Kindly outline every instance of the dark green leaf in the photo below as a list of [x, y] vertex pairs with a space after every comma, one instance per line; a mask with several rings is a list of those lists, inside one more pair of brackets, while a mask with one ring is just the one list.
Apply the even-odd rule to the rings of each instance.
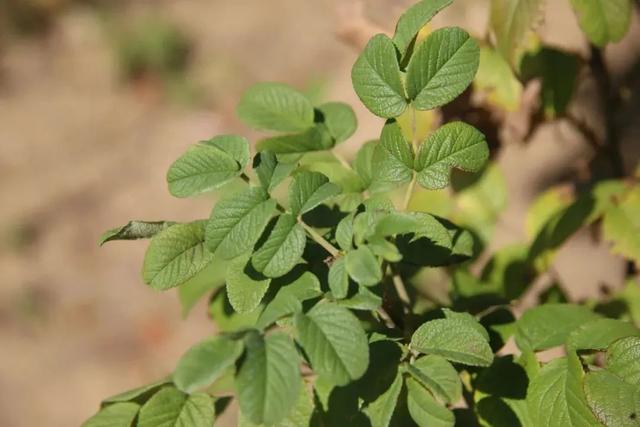
[[413, 175], [413, 168], [414, 160], [413, 150], [410, 143], [405, 139], [399, 126], [396, 121], [389, 121], [385, 125], [382, 131], [380, 142], [376, 147], [373, 154], [372, 163], [372, 170], [376, 181], [399, 183], [410, 181]]
[[257, 424], [275, 424], [287, 417], [296, 404], [302, 384], [298, 363], [299, 359], [298, 355], [291, 339], [283, 333], [278, 332], [270, 335], [265, 338], [258, 335], [251, 337], [246, 344], [246, 356], [236, 376], [236, 384], [241, 412], [250, 421]]
[[455, 404], [462, 398], [462, 385], [458, 373], [452, 365], [443, 357], [436, 355], [426, 355], [416, 360], [413, 364], [407, 365], [407, 372], [425, 387], [438, 399], [444, 404]]
[[252, 187], [238, 194], [234, 194], [218, 202], [214, 208], [206, 228], [206, 246], [212, 254], [217, 252], [222, 259], [232, 259], [246, 252], [254, 246], [273, 214], [276, 202], [269, 199], [267, 194], [262, 188]]
[[397, 24], [393, 40], [401, 55], [404, 56], [419, 32], [439, 11], [451, 4], [453, 0], [422, 0], [411, 7], [401, 16]]
[[286, 214], [279, 217], [274, 227], [264, 243], [254, 253], [252, 257], [252, 265], [260, 272], [269, 277], [279, 277], [289, 272], [300, 260], [304, 250], [306, 242], [306, 236], [303, 227], [299, 224], [293, 215]]
[[255, 156], [253, 167], [258, 177], [262, 187], [265, 191], [270, 192], [288, 176], [297, 167], [297, 163], [282, 163], [278, 161], [277, 157], [274, 153], [267, 151], [261, 151]]
[[391, 386], [374, 401], [369, 404], [365, 410], [371, 422], [371, 427], [389, 427], [402, 387], [403, 381], [402, 375], [398, 372]]
[[243, 346], [241, 341], [236, 341], [223, 337], [215, 337], [197, 344], [189, 349], [182, 357], [179, 361], [173, 376], [173, 380], [177, 388], [187, 393], [189, 393], [209, 385], [216, 381], [228, 368], [234, 364], [236, 360], [241, 354], [243, 350]]
[[332, 197], [340, 194], [340, 188], [334, 184], [329, 182], [329, 179], [321, 173], [304, 171], [295, 175], [294, 179], [289, 189], [289, 202], [291, 212], [296, 216], [306, 213]]
[[416, 49], [409, 63], [407, 70], [407, 90], [409, 98], [413, 100], [414, 107], [418, 110], [429, 110], [447, 104], [460, 95], [471, 83], [478, 69], [480, 52], [477, 43], [462, 29], [455, 27], [449, 27], [435, 31], [421, 44]]
[[439, 189], [444, 188], [449, 184], [451, 168], [455, 168], [469, 172], [477, 172], [483, 167], [489, 156], [489, 150], [484, 135], [472, 126], [461, 122], [453, 122], [441, 127], [427, 138], [420, 148], [415, 163], [415, 168], [418, 173], [417, 182], [427, 189]]
[[453, 413], [448, 409], [437, 402], [429, 392], [429, 391], [412, 378], [407, 378], [406, 383], [408, 390], [408, 408], [412, 418], [420, 427], [453, 427], [455, 423], [455, 418]]
[[351, 73], [353, 85], [356, 93], [365, 106], [375, 115], [385, 118], [399, 117], [405, 110], [407, 106], [404, 88], [402, 83], [396, 48], [390, 38], [382, 34], [378, 34], [371, 39], [354, 65]]
[[165, 290], [180, 285], [195, 275], [213, 260], [213, 255], [204, 247], [205, 221], [199, 221], [187, 224], [176, 224], [159, 233], [153, 238], [145, 256], [143, 268], [143, 280], [156, 290]]
[[173, 427], [187, 425], [191, 427], [212, 427], [215, 418], [214, 403], [211, 397], [204, 393], [197, 393], [188, 395], [172, 387], [166, 387], [161, 390], [145, 403], [140, 410], [137, 427]]
[[344, 385], [362, 376], [366, 370], [369, 362], [369, 352], [367, 340], [365, 333], [357, 318], [347, 309], [331, 303], [321, 303], [312, 308], [307, 314], [300, 314], [296, 316], [297, 338], [308, 356], [314, 370], [320, 377], [324, 377], [337, 385]]
[[139, 411], [140, 405], [130, 402], [122, 402], [110, 405], [102, 409], [96, 414], [82, 424], [82, 427], [130, 427]]
[[427, 322], [420, 326], [414, 333], [411, 340], [411, 348], [422, 353], [439, 355], [454, 362], [472, 366], [490, 366], [493, 360], [493, 353], [485, 336], [468, 320], [454, 319], [438, 319]]

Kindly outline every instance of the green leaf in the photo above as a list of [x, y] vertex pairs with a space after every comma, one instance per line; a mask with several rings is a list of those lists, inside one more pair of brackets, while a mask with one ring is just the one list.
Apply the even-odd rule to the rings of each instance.
[[178, 363], [173, 376], [173, 380], [177, 388], [187, 393], [189, 393], [209, 385], [216, 381], [229, 367], [233, 365], [242, 352], [243, 348], [242, 342], [233, 340], [223, 337], [215, 337], [199, 343], [190, 348], [181, 358]]
[[242, 137], [230, 135], [222, 135], [192, 146], [179, 158], [172, 164], [167, 173], [167, 181], [169, 185], [169, 190], [172, 195], [183, 198], [195, 195], [218, 188], [241, 174], [249, 159], [248, 141]]
[[[286, 418], [275, 424], [270, 425], [269, 427], [292, 427], [309, 426], [314, 412], [314, 405], [311, 396], [305, 387], [301, 387], [300, 397], [298, 398], [295, 406]], [[255, 424], [249, 421], [240, 413], [238, 427], [267, 427], [263, 424]]]
[[544, 0], [492, 0], [490, 18], [490, 26], [496, 38], [498, 51], [509, 61], [513, 63], [515, 56], [525, 43], [526, 37], [530, 31], [534, 30], [540, 21], [543, 13]]
[[329, 102], [319, 106], [318, 110], [323, 114], [324, 122], [329, 132], [337, 144], [345, 141], [354, 134], [357, 128], [357, 119], [353, 110], [350, 105], [340, 102]]
[[449, 27], [435, 31], [421, 44], [416, 49], [407, 68], [407, 89], [408, 95], [417, 110], [429, 110], [447, 104], [460, 95], [471, 83], [478, 69], [480, 52], [477, 43], [462, 29], [455, 27]]
[[161, 380], [115, 395], [103, 400], [101, 405], [106, 406], [110, 404], [124, 402], [128, 402], [143, 403], [157, 391], [164, 386], [171, 384], [171, 378], [166, 378]]
[[303, 133], [277, 136], [261, 140], [258, 144], [258, 150], [263, 151], [267, 150], [277, 154], [284, 154], [303, 153], [327, 150], [333, 147], [335, 142], [326, 125], [322, 124], [318, 124]]
[[576, 305], [566, 304], [546, 304], [526, 311], [517, 322], [515, 337], [516, 343], [520, 349], [530, 349], [534, 351], [544, 350], [564, 344], [571, 332], [585, 323], [600, 318], [597, 314], [591, 312], [588, 308]]
[[129, 240], [146, 239], [151, 238], [160, 232], [177, 223], [170, 221], [144, 221], [132, 220], [123, 226], [111, 229], [102, 234], [99, 240], [99, 246], [102, 246], [106, 242], [118, 240]]
[[239, 118], [247, 124], [255, 128], [285, 132], [301, 132], [314, 125], [314, 110], [310, 102], [304, 95], [287, 85], [278, 83], [258, 83], [247, 90], [242, 97], [237, 110]]
[[411, 46], [419, 31], [440, 11], [452, 3], [454, 0], [423, 0], [410, 7], [399, 19], [394, 33], [393, 41], [400, 52], [401, 56], [404, 56]]
[[345, 264], [346, 270], [350, 277], [356, 282], [364, 286], [372, 286], [378, 283], [382, 280], [382, 271], [377, 258], [368, 246], [362, 246], [357, 249], [347, 252], [345, 259]]
[[378, 141], [369, 141], [362, 145], [359, 150], [353, 163], [353, 167], [355, 171], [361, 179], [365, 188], [369, 188], [373, 181], [374, 172], [372, 167], [374, 151], [379, 143]]
[[274, 278], [282, 276], [290, 271], [300, 260], [304, 250], [306, 242], [306, 236], [303, 227], [299, 224], [293, 215], [286, 214], [279, 216], [277, 222], [264, 243], [254, 253], [251, 260], [254, 267], [266, 276]]
[[269, 151], [263, 151], [258, 153], [254, 159], [253, 168], [257, 175], [262, 187], [265, 191], [270, 192], [274, 190], [278, 184], [288, 177], [293, 170], [297, 167], [297, 163], [284, 163], [278, 162], [276, 154]]
[[640, 264], [640, 186], [635, 186], [632, 190], [622, 197], [622, 199], [617, 206], [610, 207], [605, 213], [603, 225], [603, 230], [604, 238], [614, 244], [612, 251], [634, 261], [635, 263]]
[[355, 212], [351, 212], [350, 214], [341, 219], [336, 228], [335, 237], [338, 244], [342, 250], [347, 251], [353, 248], [354, 226]]
[[398, 372], [391, 386], [374, 401], [369, 404], [365, 410], [371, 422], [371, 427], [389, 427], [402, 387], [403, 381], [402, 375]]
[[604, 426], [611, 427], [637, 427], [639, 424], [638, 415], [640, 412], [640, 387], [635, 387], [625, 382], [618, 376], [606, 370], [588, 373], [585, 378], [584, 387], [587, 400], [591, 409], [598, 419]]
[[130, 402], [123, 402], [110, 405], [102, 409], [96, 414], [82, 424], [82, 427], [130, 427], [139, 411], [140, 405]]
[[472, 315], [466, 312], [458, 312], [445, 308], [442, 309], [446, 319], [451, 319], [458, 320], [464, 322], [474, 329], [483, 336], [486, 341], [489, 342], [490, 338], [489, 334], [483, 325], [479, 323], [477, 319]]
[[484, 166], [489, 156], [489, 150], [484, 135], [472, 126], [461, 122], [454, 122], [443, 126], [431, 135], [420, 147], [415, 163], [415, 168], [418, 173], [417, 180], [420, 185], [427, 189], [434, 190], [444, 188], [448, 185], [450, 172], [453, 167], [468, 172], [477, 172]]
[[640, 337], [628, 337], [614, 342], [607, 350], [606, 356], [607, 366], [607, 370], [617, 375], [630, 384], [640, 387]]
[[632, 11], [632, 0], [571, 0], [571, 3], [578, 17], [580, 26], [592, 43], [600, 47], [604, 47], [607, 43], [620, 41], [627, 32], [630, 26]]
[[340, 192], [340, 188], [334, 184], [329, 182], [329, 180], [325, 175], [315, 172], [304, 171], [295, 175], [292, 183], [289, 188], [289, 202], [291, 212], [296, 216], [306, 213], [332, 197], [337, 196]]
[[565, 358], [557, 359], [546, 365], [541, 369], [539, 375], [533, 378], [530, 383], [527, 395], [527, 401], [531, 417], [535, 426], [558, 427], [595, 427], [599, 425], [587, 405], [582, 386], [584, 374], [575, 353], [569, 356], [574, 360]]
[[157, 234], [151, 241], [144, 258], [143, 273], [143, 280], [156, 290], [165, 290], [180, 285], [195, 275], [213, 260], [213, 254], [207, 251], [204, 246], [205, 224], [204, 220], [191, 223], [174, 225]]
[[421, 357], [412, 364], [407, 365], [407, 371], [411, 376], [425, 387], [439, 400], [444, 404], [456, 404], [462, 397], [462, 385], [457, 371], [445, 358], [432, 354]]
[[453, 413], [448, 409], [438, 403], [428, 391], [412, 378], [407, 378], [406, 383], [408, 390], [408, 408], [412, 419], [417, 423], [419, 427], [453, 427], [455, 423], [455, 418]]
[[349, 276], [346, 268], [345, 257], [340, 257], [334, 261], [329, 270], [328, 277], [328, 284], [334, 298], [339, 299], [345, 299], [348, 293], [349, 281]]
[[398, 183], [407, 182], [412, 180], [414, 159], [413, 150], [410, 143], [405, 139], [399, 126], [396, 121], [388, 121], [383, 128], [379, 144], [375, 148], [372, 159], [372, 168], [376, 181]]
[[401, 77], [396, 48], [390, 38], [382, 34], [378, 34], [371, 39], [354, 65], [351, 74], [353, 85], [356, 93], [365, 106], [375, 115], [385, 118], [399, 117], [406, 109], [407, 103]]
[[269, 199], [267, 194], [262, 188], [252, 187], [238, 194], [234, 194], [218, 202], [214, 208], [206, 228], [206, 235], [205, 244], [211, 253], [217, 253], [222, 259], [232, 259], [244, 253], [252, 248], [259, 238], [273, 214], [276, 202]]
[[522, 84], [515, 75], [510, 65], [501, 54], [491, 47], [480, 47], [480, 59], [478, 71], [474, 83], [474, 87], [487, 93], [487, 101], [491, 104], [499, 107], [507, 111], [516, 111], [520, 106], [522, 93], [524, 89]]
[[358, 319], [347, 309], [331, 303], [316, 304], [307, 314], [300, 314], [296, 316], [295, 322], [298, 340], [304, 349], [310, 360], [313, 369], [320, 377], [324, 377], [337, 385], [344, 385], [362, 376], [366, 370], [369, 362], [369, 350], [366, 335]]
[[320, 296], [322, 293], [320, 288], [320, 284], [316, 276], [309, 272], [305, 272], [293, 282], [281, 288], [271, 302], [267, 305], [257, 321], [256, 326], [260, 328], [265, 328], [283, 317], [303, 311], [301, 302]]
[[365, 287], [363, 286], [359, 286], [356, 294], [349, 298], [338, 301], [339, 305], [353, 310], [374, 311], [381, 307], [382, 303], [382, 298]]
[[140, 410], [137, 427], [175, 427], [179, 426], [202, 427], [212, 427], [215, 416], [213, 400], [210, 396], [204, 393], [197, 393], [188, 395], [172, 387], [167, 387], [162, 389], [146, 402]]
[[474, 366], [490, 366], [493, 360], [493, 353], [485, 336], [467, 320], [455, 319], [438, 319], [427, 322], [420, 326], [414, 333], [411, 340], [411, 348], [422, 353], [439, 355], [453, 362]]
[[542, 82], [541, 97], [543, 110], [547, 118], [554, 118], [560, 115], [564, 114], [572, 98], [576, 84], [579, 68], [579, 57], [551, 48], [542, 48], [534, 53], [529, 53], [524, 56], [521, 63], [522, 77], [525, 80], [540, 78]]
[[227, 266], [226, 262], [218, 258], [214, 258], [214, 260], [193, 277], [182, 284], [178, 289], [178, 294], [182, 310], [181, 311], [182, 317], [186, 318], [198, 302], [206, 295], [223, 286], [225, 282], [225, 277]]
[[640, 330], [631, 323], [615, 319], [597, 319], [588, 322], [580, 326], [576, 329], [572, 331], [567, 340], [567, 345], [568, 349], [577, 351], [582, 350], [605, 350], [611, 344], [619, 339], [631, 336], [640, 336]]
[[262, 300], [268, 289], [271, 282], [270, 278], [257, 278], [258, 274], [251, 269], [247, 256], [242, 256], [231, 261], [227, 269], [226, 282], [227, 295], [230, 303], [234, 310], [239, 313], [249, 313], [256, 309]]
[[257, 424], [275, 424], [287, 417], [297, 402], [302, 384], [298, 363], [299, 358], [292, 341], [286, 334], [278, 332], [265, 337], [256, 335], [248, 339], [246, 346], [246, 356], [236, 376], [236, 384], [241, 412], [250, 421]]

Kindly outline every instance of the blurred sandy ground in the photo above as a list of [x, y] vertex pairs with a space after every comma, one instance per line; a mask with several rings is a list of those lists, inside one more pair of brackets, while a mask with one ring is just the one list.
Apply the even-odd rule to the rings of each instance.
[[[131, 219], [189, 219], [208, 216], [212, 200], [176, 200], [169, 196], [163, 179], [168, 166], [190, 144], [219, 133], [240, 132], [250, 135], [234, 118], [233, 109], [243, 89], [256, 81], [279, 80], [309, 91], [319, 87], [325, 98], [351, 102], [362, 121], [356, 144], [379, 133], [381, 123], [364, 112], [352, 91], [349, 76], [356, 53], [336, 38], [337, 8], [348, 0], [150, 0], [117, 2], [109, 11], [110, 21], [132, 23], [151, 15], [171, 21], [191, 39], [191, 54], [186, 76], [201, 100], [186, 104], [162, 95], [152, 82], [124, 84], [114, 57], [113, 41], [105, 24], [104, 11], [80, 4], [63, 9], [45, 36], [0, 38], [0, 427], [76, 426], [95, 411], [101, 398], [156, 379], [171, 371], [181, 353], [191, 344], [213, 332], [202, 305], [183, 322], [175, 292], [155, 293], [143, 284], [139, 273], [146, 242], [111, 243], [99, 250], [95, 242], [102, 231]], [[488, 1], [461, 0], [439, 21], [462, 25], [479, 35], [484, 31]], [[388, 29], [408, 0], [367, 0], [369, 19]], [[562, 31], [555, 35], [556, 44], [573, 43], [579, 47], [581, 39], [572, 14], [551, 14]]]

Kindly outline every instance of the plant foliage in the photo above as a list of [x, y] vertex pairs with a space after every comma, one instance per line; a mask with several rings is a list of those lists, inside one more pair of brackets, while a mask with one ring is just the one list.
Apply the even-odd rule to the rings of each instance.
[[[181, 357], [171, 378], [106, 400], [84, 427], [210, 426], [232, 398], [238, 400], [241, 426], [476, 426], [566, 427], [638, 425], [640, 418], [640, 332], [633, 314], [610, 318], [588, 306], [562, 302], [543, 304], [516, 316], [511, 303], [522, 295], [536, 273], [546, 272], [557, 248], [582, 226], [600, 221], [614, 251], [637, 263], [640, 259], [640, 194], [637, 185], [610, 181], [574, 200], [565, 200], [551, 192], [536, 203], [527, 220], [530, 243], [499, 250], [478, 277], [467, 268], [489, 237], [498, 212], [505, 206], [503, 178], [491, 159], [485, 134], [471, 125], [457, 120], [418, 133], [427, 111], [449, 104], [472, 85], [480, 91], [498, 85], [492, 99], [509, 111], [523, 89], [512, 68], [535, 24], [543, 2], [532, 0], [494, 0], [490, 19], [496, 46], [487, 46], [459, 28], [442, 28], [420, 38], [418, 32], [452, 0], [421, 0], [400, 17], [394, 36], [373, 36], [353, 66], [352, 79], [356, 95], [373, 114], [384, 119], [379, 140], [362, 144], [352, 163], [336, 158], [332, 148], [353, 136], [358, 122], [347, 104], [333, 102], [315, 106], [303, 93], [281, 83], [259, 83], [246, 91], [238, 107], [238, 116], [252, 128], [274, 132], [257, 143], [253, 157], [248, 139], [228, 134], [195, 144], [171, 165], [166, 177], [170, 193], [177, 197], [195, 196], [241, 180], [246, 188], [226, 195], [215, 203], [209, 218], [186, 223], [134, 221], [106, 233], [99, 242], [151, 238], [143, 266], [143, 281], [158, 291], [178, 287], [187, 312], [200, 297], [212, 292], [209, 312], [223, 332], [194, 345]], [[628, 27], [629, 0], [573, 0], [573, 4], [589, 39], [599, 45], [620, 39]], [[552, 114], [562, 114], [572, 92], [557, 75], [569, 62], [558, 53], [529, 51], [526, 55], [538, 65], [524, 68], [544, 80], [543, 107]], [[431, 298], [416, 278], [435, 271], [451, 278], [445, 301]], [[539, 363], [536, 352], [561, 347], [564, 354], [548, 363]], [[505, 353], [502, 347], [513, 336], [518, 351]], [[447, 198], [442, 191], [453, 185], [456, 198]]]

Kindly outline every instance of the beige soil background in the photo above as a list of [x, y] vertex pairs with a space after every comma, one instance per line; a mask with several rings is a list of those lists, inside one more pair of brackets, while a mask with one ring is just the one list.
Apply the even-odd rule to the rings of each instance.
[[[73, 5], [61, 12], [47, 36], [3, 39], [0, 46], [0, 427], [75, 427], [94, 412], [103, 397], [158, 379], [171, 371], [184, 349], [215, 331], [201, 304], [183, 321], [175, 292], [156, 293], [142, 283], [140, 270], [146, 242], [114, 243], [98, 249], [96, 242], [102, 231], [131, 219], [188, 219], [208, 216], [212, 199], [182, 200], [170, 198], [163, 179], [168, 166], [190, 144], [220, 133], [240, 132], [255, 137], [234, 118], [235, 105], [244, 88], [257, 81], [283, 81], [301, 88], [322, 81], [326, 98], [348, 102], [355, 106], [362, 126], [350, 145], [343, 148], [347, 157], [360, 142], [377, 136], [382, 123], [364, 111], [351, 88], [349, 74], [357, 52], [335, 35], [353, 17], [348, 0], [152, 0], [123, 2], [113, 11], [121, 21], [132, 21], [149, 14], [159, 14], [179, 26], [194, 43], [188, 77], [207, 101], [189, 106], [169, 101], [151, 84], [126, 85], [120, 78], [110, 39], [100, 16], [90, 7]], [[508, 176], [510, 204], [495, 246], [520, 238], [523, 213], [536, 192], [558, 179], [535, 182], [534, 191], [521, 191], [554, 152], [580, 162], [580, 141], [558, 141], [552, 128], [527, 147], [515, 146], [499, 159]], [[623, 272], [619, 262], [599, 255], [607, 251], [591, 244], [586, 236], [571, 242], [577, 252], [561, 252], [558, 269], [570, 281], [581, 284], [576, 294], [587, 293], [604, 280], [616, 287]], [[587, 46], [566, 1], [550, 2], [541, 33], [548, 43], [584, 52]], [[454, 7], [436, 20], [434, 26], [454, 23], [482, 35], [488, 18], [488, 0], [457, 0]], [[365, 0], [367, 18], [388, 32], [408, 1]], [[611, 66], [624, 71], [634, 62], [640, 50], [636, 16], [632, 33], [620, 46], [611, 48]], [[637, 160], [639, 115], [632, 109], [625, 134], [630, 166]], [[234, 425], [233, 416], [224, 425]]]

